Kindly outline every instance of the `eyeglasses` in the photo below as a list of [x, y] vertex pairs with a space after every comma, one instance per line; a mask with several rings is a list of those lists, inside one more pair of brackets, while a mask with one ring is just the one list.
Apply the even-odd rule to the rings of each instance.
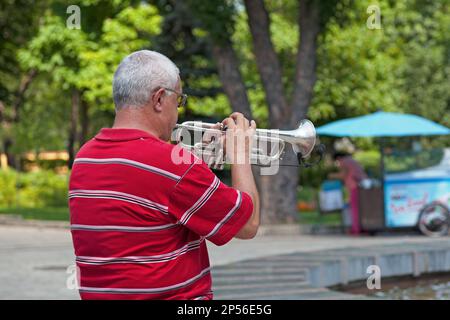
[[187, 101], [188, 95], [186, 94], [180, 93], [172, 89], [166, 88], [162, 88], [166, 90], [174, 93], [177, 94], [177, 103], [178, 103], [177, 107], [180, 108], [185, 106]]

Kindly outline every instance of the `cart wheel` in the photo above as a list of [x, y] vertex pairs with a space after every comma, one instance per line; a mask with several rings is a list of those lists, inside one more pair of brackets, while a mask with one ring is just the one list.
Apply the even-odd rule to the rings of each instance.
[[442, 204], [437, 202], [435, 203], [431, 203], [425, 206], [420, 212], [418, 225], [419, 229], [424, 235], [432, 237], [437, 237], [444, 236], [448, 235], [450, 227], [450, 213], [448, 208]]

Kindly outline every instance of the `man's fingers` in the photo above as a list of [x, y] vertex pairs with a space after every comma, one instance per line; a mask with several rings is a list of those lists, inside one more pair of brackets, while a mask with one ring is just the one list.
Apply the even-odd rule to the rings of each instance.
[[236, 123], [235, 123], [234, 119], [233, 119], [230, 117], [227, 118], [222, 121], [222, 124], [226, 126], [231, 129], [236, 127]]
[[235, 120], [237, 126], [241, 128], [244, 128], [245, 122], [246, 119], [244, 118], [243, 114], [238, 112], [233, 112], [230, 117]]
[[244, 117], [242, 113], [238, 112], [233, 112], [230, 116], [231, 118], [236, 119], [238, 117], [242, 117], [242, 118]]
[[229, 126], [225, 136], [224, 150], [227, 158], [232, 163], [248, 163], [251, 151], [251, 147], [256, 127], [256, 122], [253, 120], [250, 121], [243, 116], [243, 114], [235, 112], [223, 121], [223, 124]]
[[244, 129], [246, 130], [250, 127], [249, 120], [245, 118], [244, 119], [245, 125]]
[[222, 121], [222, 124], [226, 125], [229, 128], [236, 128], [238, 127], [245, 130], [250, 129], [256, 129], [256, 122], [253, 120], [250, 121], [241, 114], [241, 113], [236, 112], [232, 114], [227, 118]]

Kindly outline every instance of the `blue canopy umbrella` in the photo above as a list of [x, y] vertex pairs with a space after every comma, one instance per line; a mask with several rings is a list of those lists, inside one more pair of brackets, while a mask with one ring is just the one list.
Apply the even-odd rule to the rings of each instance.
[[[317, 128], [316, 132], [320, 135], [343, 137], [347, 136], [352, 137], [391, 137], [414, 136], [437, 135], [445, 135], [450, 134], [450, 129], [425, 118], [416, 115], [378, 111], [368, 115], [351, 118], [335, 121]], [[382, 177], [384, 178], [384, 166], [383, 139], [380, 140], [381, 164]]]
[[372, 114], [346, 119], [335, 121], [320, 127], [316, 131], [319, 135], [323, 135], [343, 137], [345, 136], [354, 137], [389, 137], [412, 136], [437, 135], [445, 135], [450, 134], [450, 130], [446, 127], [424, 118], [416, 115], [378, 111]]
[[381, 169], [381, 176], [383, 182], [382, 186], [384, 190], [385, 169], [384, 164], [383, 137], [399, 137], [414, 136], [437, 135], [446, 135], [450, 134], [450, 129], [446, 127], [429, 120], [422, 117], [410, 114], [405, 114], [379, 111], [372, 114], [346, 119], [335, 121], [320, 127], [316, 129], [317, 134], [321, 135], [343, 137], [380, 137]]

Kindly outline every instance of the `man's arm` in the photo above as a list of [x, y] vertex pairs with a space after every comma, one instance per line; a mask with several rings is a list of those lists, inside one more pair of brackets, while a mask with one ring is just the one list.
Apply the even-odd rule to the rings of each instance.
[[260, 221], [260, 211], [259, 196], [251, 169], [251, 165], [249, 164], [241, 165], [237, 164], [231, 166], [232, 178], [232, 187], [243, 192], [249, 194], [252, 199], [253, 205], [253, 211], [251, 216], [247, 222], [243, 227], [236, 235], [235, 237], [241, 239], [251, 239], [255, 237], [257, 233], [259, 227]]
[[[233, 145], [233, 148], [226, 148], [232, 152], [233, 152], [231, 169], [232, 181], [232, 187], [242, 192], [246, 193], [251, 197], [253, 204], [253, 211], [251, 216], [247, 222], [237, 234], [235, 237], [241, 239], [251, 239], [256, 236], [260, 222], [260, 210], [259, 195], [251, 168], [250, 160], [251, 146], [251, 141], [256, 128], [256, 124], [253, 120], [251, 123], [240, 113], [233, 113], [230, 117], [224, 120], [223, 122], [228, 128], [227, 138], [231, 137], [233, 138], [231, 142], [235, 144], [244, 143], [244, 145]], [[242, 135], [246, 136], [241, 138], [234, 139], [234, 136], [238, 136]], [[244, 163], [236, 163], [238, 160], [244, 160]]]

